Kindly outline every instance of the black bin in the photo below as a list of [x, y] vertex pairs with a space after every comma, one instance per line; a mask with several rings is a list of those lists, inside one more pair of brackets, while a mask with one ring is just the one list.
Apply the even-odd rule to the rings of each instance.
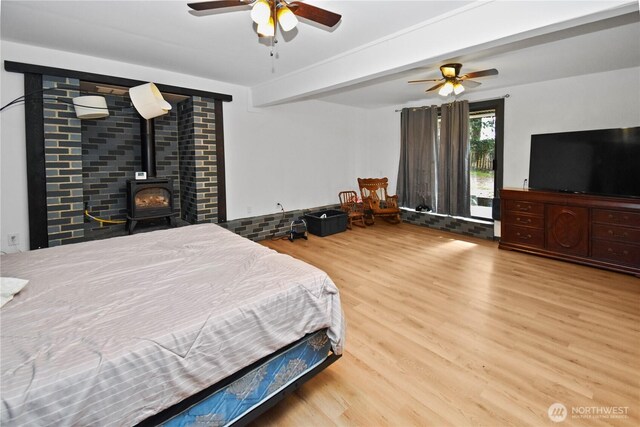
[[[337, 233], [346, 231], [348, 219], [347, 214], [340, 210], [323, 210], [321, 211], [311, 212], [305, 215], [305, 220], [307, 224], [308, 231], [313, 234], [318, 236], [323, 237]], [[323, 214], [327, 217], [322, 218]]]

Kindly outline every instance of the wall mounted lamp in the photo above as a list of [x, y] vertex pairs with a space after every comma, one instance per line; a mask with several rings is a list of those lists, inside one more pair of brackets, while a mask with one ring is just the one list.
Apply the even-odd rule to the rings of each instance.
[[94, 119], [109, 117], [109, 112], [105, 98], [102, 96], [79, 96], [72, 99], [76, 115], [80, 119]]
[[161, 93], [155, 84], [150, 82], [145, 84], [130, 88], [129, 91], [129, 95], [134, 106], [140, 115], [147, 120], [166, 114], [173, 108], [167, 101], [165, 101]]
[[[94, 119], [107, 117], [109, 116], [109, 112], [105, 98], [102, 96], [80, 96], [72, 99], [71, 102], [61, 97], [43, 97], [42, 100], [55, 100], [55, 101], [73, 105], [76, 115], [80, 119]], [[14, 105], [24, 102], [36, 95], [51, 90], [55, 90], [60, 88], [54, 87], [46, 88], [25, 94], [18, 97], [0, 108], [0, 112]]]

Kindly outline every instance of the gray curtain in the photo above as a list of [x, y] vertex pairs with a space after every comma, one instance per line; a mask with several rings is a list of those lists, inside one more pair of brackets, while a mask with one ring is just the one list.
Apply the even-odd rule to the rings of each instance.
[[404, 108], [401, 113], [401, 150], [397, 184], [397, 191], [399, 205], [403, 207], [415, 208], [419, 205], [426, 205], [435, 210], [437, 182], [437, 170], [438, 158], [436, 133], [437, 135], [437, 120], [438, 114], [436, 106], [416, 108]]
[[470, 172], [469, 157], [470, 153], [469, 132], [469, 109], [468, 100], [443, 104], [441, 111], [440, 142], [439, 152], [440, 166], [438, 173], [438, 199], [437, 212], [457, 216], [470, 217]]

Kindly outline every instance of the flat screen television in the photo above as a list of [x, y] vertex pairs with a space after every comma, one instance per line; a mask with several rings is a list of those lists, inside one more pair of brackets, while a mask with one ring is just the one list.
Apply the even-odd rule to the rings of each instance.
[[628, 197], [640, 197], [640, 127], [595, 130], [532, 135], [531, 140], [529, 187], [533, 189]]

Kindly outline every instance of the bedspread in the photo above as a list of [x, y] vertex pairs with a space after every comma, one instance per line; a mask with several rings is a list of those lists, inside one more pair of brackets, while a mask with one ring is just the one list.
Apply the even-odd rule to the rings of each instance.
[[326, 273], [305, 263], [254, 243], [211, 223], [1, 256], [1, 275], [29, 279], [29, 284], [1, 310], [1, 425], [132, 425], [174, 404], [311, 332], [327, 327], [334, 353], [341, 354], [344, 340], [344, 326], [338, 290]]

